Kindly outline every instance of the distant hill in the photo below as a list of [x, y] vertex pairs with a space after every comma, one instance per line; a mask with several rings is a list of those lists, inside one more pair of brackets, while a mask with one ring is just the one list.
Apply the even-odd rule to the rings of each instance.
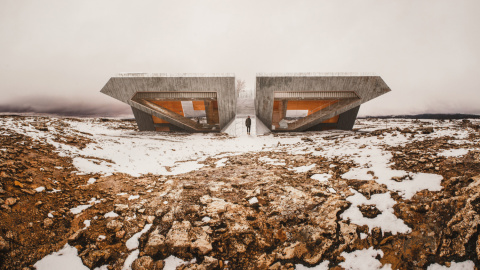
[[399, 115], [377, 116], [373, 116], [357, 117], [363, 119], [375, 118], [386, 119], [394, 118], [415, 119], [468, 119], [466, 118], [475, 119], [480, 119], [480, 115], [468, 114], [419, 114], [415, 115]]

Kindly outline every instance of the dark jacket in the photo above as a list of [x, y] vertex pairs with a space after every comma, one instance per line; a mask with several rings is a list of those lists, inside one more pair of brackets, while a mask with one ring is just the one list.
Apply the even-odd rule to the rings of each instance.
[[251, 126], [251, 118], [247, 118], [245, 123], [247, 127]]

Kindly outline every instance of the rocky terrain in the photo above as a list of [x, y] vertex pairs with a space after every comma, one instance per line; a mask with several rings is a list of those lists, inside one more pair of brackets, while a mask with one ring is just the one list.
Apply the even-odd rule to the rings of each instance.
[[134, 122], [109, 119], [64, 119], [40, 117], [2, 116], [0, 124], [0, 269], [62, 269], [61, 255], [70, 258], [71, 269], [391, 269], [476, 269], [480, 263], [480, 120], [453, 120], [359, 119], [352, 131], [337, 131], [279, 134], [233, 138], [226, 134], [180, 134], [137, 132]]

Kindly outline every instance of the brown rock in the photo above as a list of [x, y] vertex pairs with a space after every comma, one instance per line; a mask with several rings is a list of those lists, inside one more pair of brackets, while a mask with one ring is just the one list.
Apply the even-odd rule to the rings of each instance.
[[124, 236], [126, 232], [123, 230], [116, 232], [115, 237], [119, 239], [122, 239]]
[[154, 268], [154, 262], [152, 258], [148, 256], [142, 256], [134, 261], [132, 265], [132, 270], [149, 270]]
[[16, 186], [22, 188], [24, 187], [23, 184], [16, 180], [14, 182], [15, 187]]
[[9, 245], [7, 241], [0, 236], [0, 252], [7, 251], [9, 250]]
[[191, 223], [188, 221], [184, 221], [180, 222], [178, 221], [174, 221], [172, 226], [169, 232], [167, 233], [166, 242], [170, 247], [175, 248], [186, 248], [190, 247], [191, 243], [191, 240], [189, 236], [189, 232], [191, 228]]
[[5, 200], [5, 204], [8, 206], [12, 206], [16, 204], [17, 200], [14, 198], [8, 198]]
[[106, 226], [108, 230], [115, 232], [116, 232], [120, 231], [123, 226], [123, 223], [117, 220], [110, 220], [112, 221], [108, 222]]
[[151, 233], [150, 234], [144, 250], [146, 255], [154, 256], [158, 254], [159, 253], [163, 253], [165, 252], [167, 248], [164, 236], [160, 234], [158, 228]]
[[49, 218], [45, 218], [47, 219], [44, 219], [43, 224], [45, 228], [48, 228], [52, 226], [53, 224], [53, 220]]

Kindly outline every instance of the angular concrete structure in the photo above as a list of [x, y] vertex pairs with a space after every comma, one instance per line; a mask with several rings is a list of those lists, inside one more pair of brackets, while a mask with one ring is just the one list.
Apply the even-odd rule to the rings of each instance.
[[316, 73], [272, 74], [258, 73], [256, 79], [256, 97], [255, 104], [257, 117], [268, 127], [275, 132], [302, 131], [336, 129], [349, 130], [353, 127], [360, 105], [372, 99], [391, 91], [390, 89], [380, 77], [370, 74], [344, 73]]
[[236, 105], [235, 80], [234, 74], [174, 74], [124, 73], [112, 77], [101, 90], [101, 92], [125, 103], [130, 105], [138, 125], [140, 131], [164, 131], [181, 130], [191, 132], [219, 132], [230, 122], [234, 120]]

